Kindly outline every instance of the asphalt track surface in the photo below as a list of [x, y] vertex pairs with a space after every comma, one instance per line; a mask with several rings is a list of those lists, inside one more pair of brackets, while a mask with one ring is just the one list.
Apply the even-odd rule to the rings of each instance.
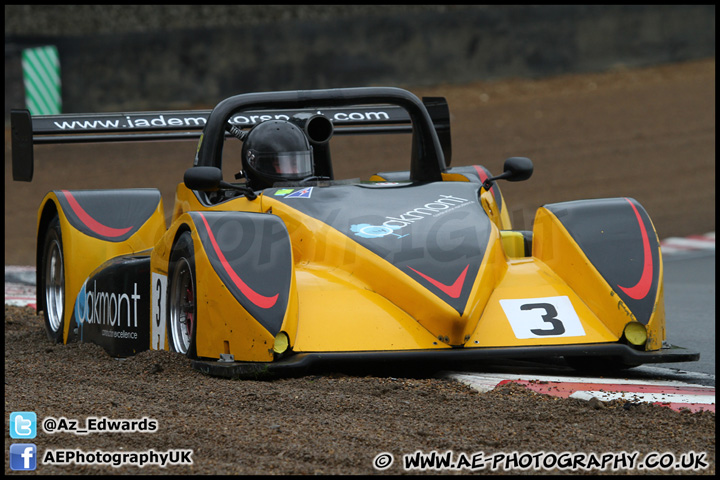
[[676, 345], [701, 351], [700, 361], [687, 364], [666, 364], [667, 367], [674, 367], [715, 376], [715, 370], [715, 254], [714, 250], [682, 253], [664, 257], [665, 279], [665, 298], [667, 333], [669, 342]]

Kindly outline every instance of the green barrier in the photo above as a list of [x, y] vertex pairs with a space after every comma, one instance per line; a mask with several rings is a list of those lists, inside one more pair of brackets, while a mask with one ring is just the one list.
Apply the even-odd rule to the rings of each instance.
[[31, 48], [23, 50], [22, 57], [22, 62], [26, 99], [26, 106], [32, 115], [41, 115], [60, 114], [62, 105], [61, 92], [60, 69], [58, 52], [56, 46], [45, 46], [43, 47]]

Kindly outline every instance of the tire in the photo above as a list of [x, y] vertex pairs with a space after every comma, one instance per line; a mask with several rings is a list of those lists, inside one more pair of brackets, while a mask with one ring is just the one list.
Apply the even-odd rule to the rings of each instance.
[[63, 343], [65, 320], [64, 316], [65, 292], [64, 255], [61, 230], [58, 217], [56, 215], [49, 224], [44, 238], [41, 263], [40, 293], [43, 297], [44, 306], [45, 328], [49, 339], [55, 343]]
[[190, 232], [183, 232], [174, 246], [170, 258], [169, 268], [167, 325], [168, 331], [168, 340], [171, 351], [185, 355], [189, 358], [196, 359], [196, 330], [197, 326], [196, 309], [196, 282], [193, 241]]

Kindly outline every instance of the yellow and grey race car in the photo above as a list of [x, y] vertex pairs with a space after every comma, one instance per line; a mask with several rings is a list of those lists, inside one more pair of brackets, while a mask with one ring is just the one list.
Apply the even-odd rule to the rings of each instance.
[[[366, 361], [463, 367], [486, 359], [564, 359], [572, 365], [636, 366], [643, 363], [696, 361], [700, 354], [664, 344], [663, 264], [656, 231], [644, 208], [632, 198], [592, 199], [544, 205], [537, 210], [532, 231], [513, 230], [497, 180], [520, 181], [531, 177], [533, 163], [523, 156], [506, 159], [503, 173], [493, 176], [483, 165], [450, 167], [450, 124], [447, 103], [440, 97], [421, 99], [402, 89], [376, 87], [244, 94], [227, 98], [210, 111], [182, 111], [80, 115], [32, 116], [25, 110], [12, 110], [13, 174], [16, 181], [33, 179], [33, 144], [46, 143], [174, 139], [200, 135], [194, 163], [177, 188], [172, 218], [167, 226], [160, 192], [154, 189], [56, 190], [48, 193], [39, 208], [37, 223], [37, 305], [45, 314], [47, 334], [54, 342], [85, 341], [101, 344], [112, 356], [129, 356], [148, 349], [176, 351], [191, 358], [194, 367], [209, 374], [232, 377], [302, 371], [315, 364]], [[334, 179], [330, 150], [336, 135], [408, 133], [412, 136], [409, 170], [369, 174], [366, 181]], [[243, 168], [232, 183], [223, 180], [222, 159], [225, 142], [240, 142]]]

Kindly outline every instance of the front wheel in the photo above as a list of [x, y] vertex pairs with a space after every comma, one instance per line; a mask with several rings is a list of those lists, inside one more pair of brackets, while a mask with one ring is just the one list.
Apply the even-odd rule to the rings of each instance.
[[185, 232], [180, 237], [174, 247], [170, 259], [169, 267], [168, 304], [168, 336], [170, 349], [193, 359], [197, 358], [196, 347], [196, 329], [197, 325], [196, 312], [196, 284], [193, 241], [190, 232]]
[[56, 215], [49, 224], [44, 238], [40, 269], [40, 281], [41, 295], [44, 295], [44, 306], [45, 328], [49, 339], [56, 343], [62, 343], [63, 339], [65, 322], [64, 315], [65, 298], [64, 271], [64, 255], [61, 230], [58, 217]]

